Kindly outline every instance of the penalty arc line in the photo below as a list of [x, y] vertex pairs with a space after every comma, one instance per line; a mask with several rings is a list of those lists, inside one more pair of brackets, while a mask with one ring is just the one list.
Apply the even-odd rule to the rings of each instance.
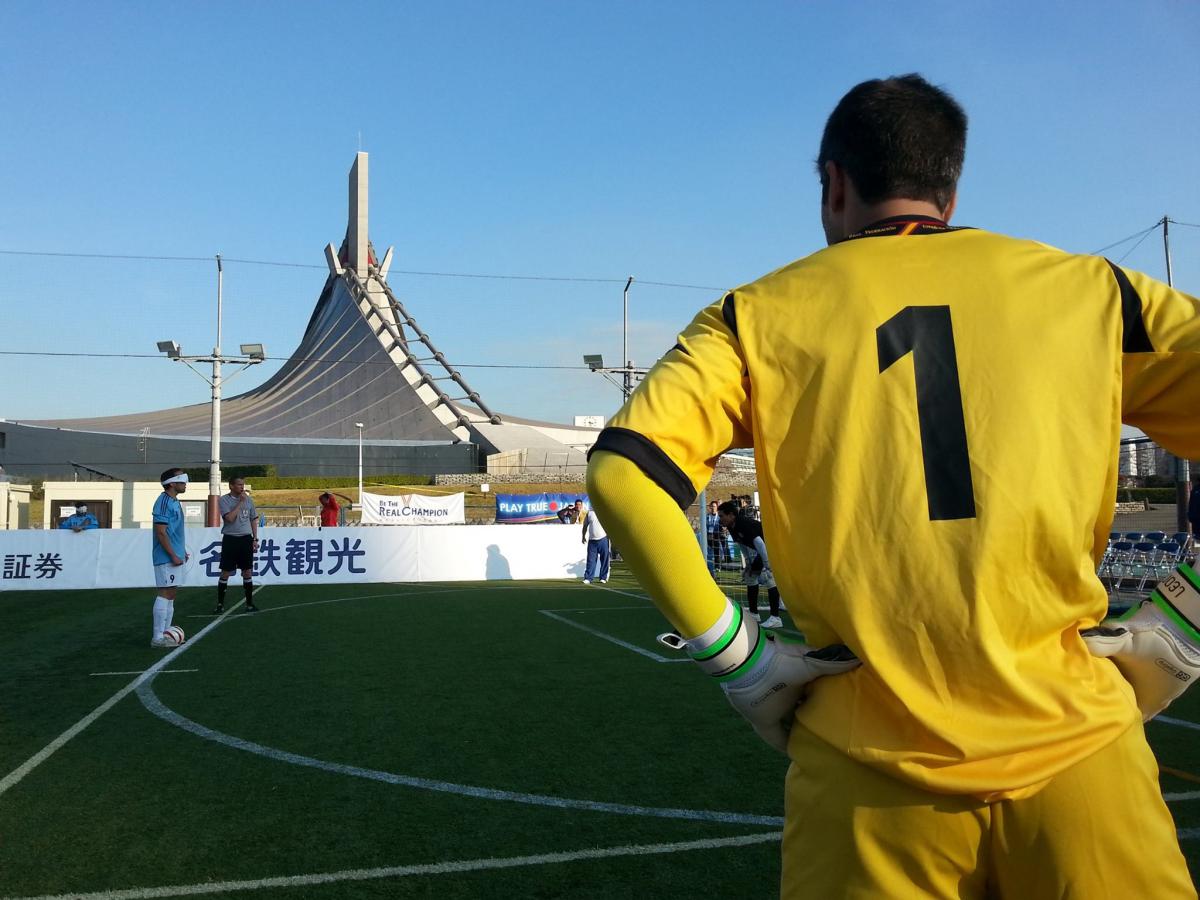
[[[86, 716], [82, 718], [18, 767], [0, 780], [0, 796], [20, 782], [31, 772], [63, 746], [79, 734], [130, 693], [150, 680], [219, 624], [244, 601], [240, 601], [227, 612], [204, 628], [192, 638], [154, 663], [131, 682]], [[254, 595], [264, 587], [260, 585], [255, 589]]]
[[[636, 816], [776, 827], [783, 825], [783, 817], [721, 811], [654, 807], [585, 800], [503, 790], [434, 780], [329, 762], [265, 746], [214, 730], [191, 720], [166, 707], [153, 691], [153, 677], [146, 677], [135, 682], [137, 698], [149, 712], [172, 725], [207, 740], [274, 760], [339, 774], [419, 789], [489, 800], [513, 802], [546, 807], [584, 810]], [[217, 624], [213, 622], [199, 634], [204, 634]], [[368, 597], [388, 597], [396, 594], [379, 594]]]
[[277, 761], [345, 776], [354, 777], [400, 786], [485, 800], [509, 802], [552, 808], [571, 809], [644, 817], [720, 823], [724, 824], [778, 827], [784, 824], [783, 817], [720, 811], [643, 806], [559, 797], [555, 796], [504, 790], [436, 780], [331, 762], [263, 745], [217, 731], [187, 718], [165, 706], [153, 691], [153, 682], [149, 680], [138, 686], [137, 697], [148, 711], [164, 721], [205, 740]]
[[5, 900], [153, 900], [160, 898], [214, 894], [237, 891], [308, 886], [341, 882], [462, 873], [625, 857], [655, 855], [746, 846], [777, 841], [782, 837], [781, 831], [735, 837], [591, 849], [505, 858], [483, 858], [450, 862], [345, 870], [330, 873], [264, 878], [260, 879], [79, 893], [2, 898]]

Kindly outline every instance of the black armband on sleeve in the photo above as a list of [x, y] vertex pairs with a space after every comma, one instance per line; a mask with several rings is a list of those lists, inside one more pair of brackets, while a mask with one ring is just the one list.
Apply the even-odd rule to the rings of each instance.
[[697, 497], [690, 480], [668, 455], [642, 434], [621, 427], [605, 427], [588, 453], [588, 457], [597, 450], [612, 452], [628, 459], [635, 464], [653, 481], [661, 488], [685, 511]]
[[1143, 316], [1142, 300], [1126, 274], [1120, 267], [1105, 258], [1109, 265], [1119, 288], [1122, 307], [1123, 333], [1122, 349], [1124, 353], [1154, 352], [1154, 348], [1147, 333]]

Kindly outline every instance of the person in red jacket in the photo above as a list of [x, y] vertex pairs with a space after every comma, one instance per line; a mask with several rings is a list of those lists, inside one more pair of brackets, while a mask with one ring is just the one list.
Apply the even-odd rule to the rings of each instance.
[[326, 492], [320, 495], [318, 499], [321, 505], [320, 518], [321, 527], [334, 527], [339, 526], [340, 506], [333, 494]]

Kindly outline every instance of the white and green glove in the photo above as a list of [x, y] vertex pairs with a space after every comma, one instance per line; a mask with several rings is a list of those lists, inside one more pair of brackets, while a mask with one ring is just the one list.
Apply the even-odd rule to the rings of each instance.
[[716, 624], [704, 633], [687, 641], [687, 653], [707, 672], [717, 678], [731, 705], [745, 718], [764, 741], [785, 754], [795, 709], [804, 702], [808, 684], [819, 677], [843, 673], [861, 665], [860, 661], [844, 644], [815, 649], [762, 628], [753, 618], [744, 616], [741, 607], [731, 602]]
[[1200, 577], [1189, 565], [1181, 564], [1169, 577], [1160, 582], [1148, 598], [1119, 618], [1081, 632], [1092, 654], [1112, 660], [1133, 688], [1144, 722], [1162, 711], [1191, 685], [1200, 674], [1200, 586]]

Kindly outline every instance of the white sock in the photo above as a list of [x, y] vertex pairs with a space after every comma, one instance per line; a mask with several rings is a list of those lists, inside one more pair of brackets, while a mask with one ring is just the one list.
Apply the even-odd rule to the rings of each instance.
[[166, 599], [167, 606], [166, 611], [166, 619], [163, 631], [170, 627], [173, 621], [174, 601], [173, 599]]
[[169, 602], [165, 597], [159, 596], [155, 599], [153, 610], [153, 625], [152, 640], [160, 640], [167, 626], [167, 619], [169, 606]]

